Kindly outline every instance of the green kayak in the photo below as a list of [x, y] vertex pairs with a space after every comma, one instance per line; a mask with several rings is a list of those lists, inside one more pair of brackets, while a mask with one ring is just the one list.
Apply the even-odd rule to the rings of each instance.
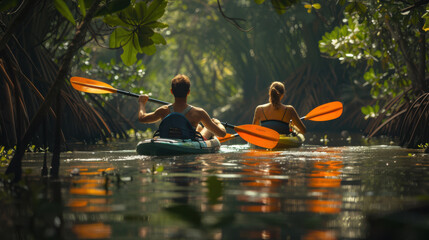
[[189, 139], [177, 139], [157, 138], [153, 138], [138, 142], [136, 150], [139, 155], [149, 155], [153, 156], [168, 155], [194, 154], [214, 153], [219, 150], [221, 145], [218, 139], [216, 138], [204, 141], [193, 141]]

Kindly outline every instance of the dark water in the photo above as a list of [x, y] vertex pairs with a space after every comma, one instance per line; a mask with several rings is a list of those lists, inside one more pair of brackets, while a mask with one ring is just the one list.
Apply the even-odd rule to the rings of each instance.
[[[215, 154], [162, 157], [137, 156], [132, 146], [127, 146], [129, 150], [77, 151], [62, 154], [61, 173], [63, 177], [58, 181], [47, 181], [48, 189], [34, 194], [30, 210], [24, 214], [13, 214], [22, 224], [15, 223], [15, 232], [11, 231], [5, 234], [15, 239], [21, 236], [39, 239], [43, 238], [84, 239], [360, 239], [368, 238], [379, 239], [426, 239], [429, 228], [429, 155], [389, 145], [327, 147], [308, 144], [300, 148], [276, 152], [250, 149], [245, 144], [222, 146], [221, 151]], [[25, 161], [26, 171], [39, 171], [43, 154], [28, 154]], [[26, 220], [19, 220], [19, 216], [28, 214], [31, 218], [30, 228], [25, 226]], [[3, 213], [1, 218], [7, 218], [7, 214]], [[13, 206], [7, 212], [17, 207]]]

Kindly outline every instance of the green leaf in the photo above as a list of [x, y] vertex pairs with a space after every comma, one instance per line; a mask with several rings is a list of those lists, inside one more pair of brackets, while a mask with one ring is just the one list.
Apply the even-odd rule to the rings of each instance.
[[156, 53], [156, 49], [155, 45], [149, 45], [151, 46], [146, 46], [142, 48], [142, 52], [148, 55], [152, 55]]
[[138, 30], [138, 38], [139, 46], [142, 47], [150, 46], [150, 45], [154, 44], [154, 41], [150, 38], [154, 35], [154, 31], [150, 28], [146, 27], [143, 27]]
[[103, 18], [103, 21], [107, 24], [111, 26], [120, 26], [128, 28], [130, 27], [130, 25], [126, 23], [119, 17], [115, 15], [108, 15]]
[[97, 11], [96, 16], [103, 16], [117, 12], [122, 10], [126, 8], [131, 5], [131, 4], [130, 0], [111, 0], [113, 1], [108, 1], [108, 3], [103, 6]]
[[0, 12], [6, 11], [14, 7], [18, 4], [18, 0], [2, 0], [0, 3]]
[[121, 27], [119, 27], [114, 30], [110, 36], [109, 45], [110, 48], [115, 48], [122, 47], [129, 42], [132, 35], [132, 32], [129, 31]]
[[155, 21], [156, 22], [150, 22], [152, 23], [145, 24], [145, 26], [153, 29], [156, 28], [166, 28], [170, 25], [167, 24]]
[[140, 2], [135, 5], [134, 10], [138, 19], [141, 19], [142, 21], [142, 23], [147, 14], [147, 6], [145, 2]]
[[366, 13], [367, 9], [367, 6], [364, 4], [360, 2], [353, 2], [346, 6], [345, 11], [349, 13], [353, 13], [355, 12], [359, 14], [363, 14]]
[[374, 109], [374, 113], [378, 113], [380, 109], [378, 102], [374, 107], [373, 111]]
[[123, 49], [123, 54], [121, 54], [121, 58], [125, 65], [130, 66], [136, 62], [137, 60], [137, 56], [136, 58], [137, 53], [136, 49], [135, 49], [133, 41], [129, 41], [126, 45], [122, 47]]
[[429, 30], [429, 17], [426, 17], [425, 19], [425, 23], [422, 29], [426, 32]]
[[54, 4], [56, 8], [60, 13], [62, 15], [74, 25], [76, 25], [75, 19], [74, 18], [69, 8], [66, 3], [62, 0], [54, 0]]
[[147, 23], [150, 22], [155, 21], [160, 18], [164, 15], [165, 9], [167, 5], [167, 1], [163, 0], [155, 0], [153, 1], [152, 1], [147, 10], [147, 16], [145, 16], [143, 23]]
[[166, 45], [167, 42], [166, 41], [162, 35], [158, 33], [154, 33], [154, 34], [151, 38], [155, 44], [161, 44]]
[[78, 5], [82, 15], [85, 16], [86, 16], [86, 9], [85, 0], [78, 0]]
[[363, 106], [365, 107], [361, 107], [361, 112], [365, 115], [369, 115], [371, 113], [369, 107], [370, 106]]
[[253, 1], [257, 4], [261, 4], [265, 2], [265, 0], [255, 0]]

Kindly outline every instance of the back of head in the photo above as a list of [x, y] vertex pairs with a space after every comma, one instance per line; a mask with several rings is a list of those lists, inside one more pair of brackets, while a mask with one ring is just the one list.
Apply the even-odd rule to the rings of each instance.
[[280, 106], [281, 102], [280, 103], [282, 95], [285, 93], [285, 88], [283, 84], [283, 83], [277, 81], [272, 83], [269, 89], [269, 99], [270, 103], [274, 105], [276, 108]]
[[171, 82], [171, 86], [172, 92], [175, 97], [179, 97], [182, 98], [186, 97], [189, 92], [190, 88], [190, 80], [187, 76], [182, 74], [178, 74], [173, 78]]

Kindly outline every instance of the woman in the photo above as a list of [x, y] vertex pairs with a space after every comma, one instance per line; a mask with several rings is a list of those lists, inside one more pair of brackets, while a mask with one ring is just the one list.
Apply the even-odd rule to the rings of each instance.
[[269, 103], [264, 104], [256, 107], [253, 120], [253, 124], [260, 125], [270, 128], [275, 130], [281, 134], [287, 134], [291, 133], [291, 129], [292, 127], [300, 133], [304, 134], [306, 132], [306, 128], [297, 113], [293, 106], [289, 105], [285, 105], [281, 103], [281, 101], [285, 95], [285, 88], [281, 82], [277, 82], [277, 81], [272, 83], [269, 89]]

